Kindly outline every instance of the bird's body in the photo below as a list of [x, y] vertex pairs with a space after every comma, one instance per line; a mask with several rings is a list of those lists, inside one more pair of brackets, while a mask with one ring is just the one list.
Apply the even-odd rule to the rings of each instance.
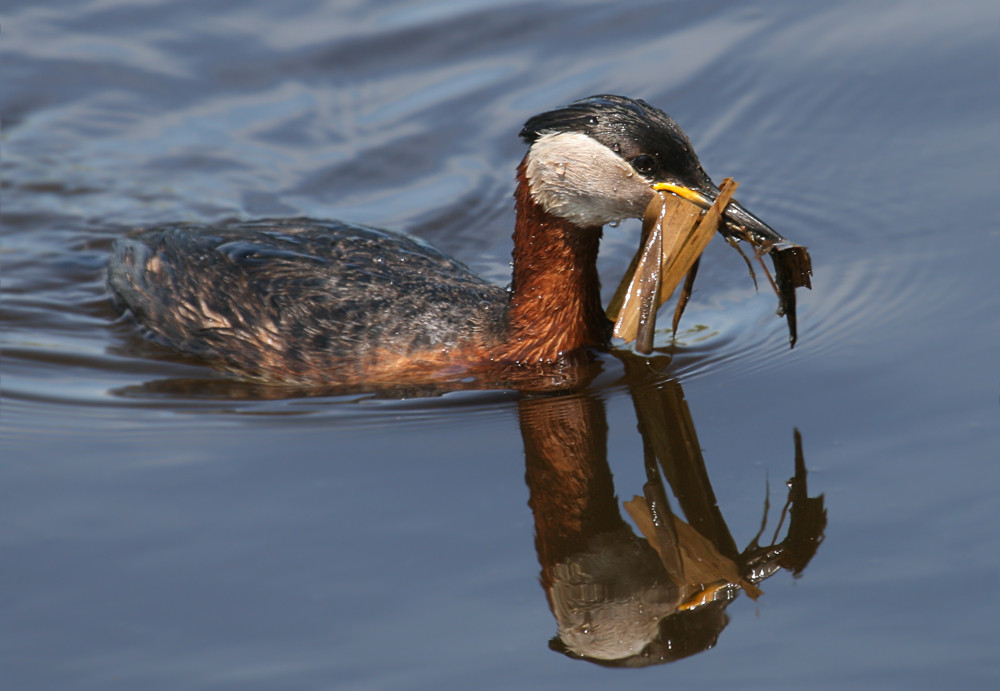
[[129, 273], [112, 273], [112, 288], [141, 324], [149, 326], [154, 339], [176, 349], [218, 361], [259, 378], [292, 382], [354, 380], [394, 359], [398, 368], [410, 353], [448, 353], [499, 337], [504, 328], [506, 290], [483, 281], [461, 264], [415, 238], [361, 226], [304, 219], [269, 219], [207, 226], [176, 225], [156, 228], [119, 242], [117, 259]]
[[520, 135], [532, 145], [518, 170], [512, 282], [508, 289], [485, 282], [462, 264], [411, 236], [344, 223], [303, 219], [238, 221], [211, 226], [175, 224], [139, 231], [116, 241], [109, 266], [109, 285], [118, 308], [131, 314], [154, 340], [258, 380], [313, 386], [371, 386], [468, 379], [558, 364], [573, 353], [609, 345], [610, 326], [602, 308], [596, 260], [603, 225], [641, 214], [657, 188], [692, 190], [710, 200], [715, 189], [680, 129], [662, 112], [642, 102], [601, 95], [531, 118]]

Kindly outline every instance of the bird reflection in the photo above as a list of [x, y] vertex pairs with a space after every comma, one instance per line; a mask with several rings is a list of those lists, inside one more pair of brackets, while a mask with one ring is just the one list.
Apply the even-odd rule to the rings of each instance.
[[[741, 590], [755, 600], [761, 592], [757, 584], [783, 567], [798, 575], [809, 562], [822, 540], [827, 519], [822, 496], [808, 498], [801, 436], [795, 431], [794, 475], [788, 482], [788, 495], [772, 539], [761, 545], [768, 511], [757, 535], [744, 550], [739, 550], [717, 504], [680, 383], [664, 379], [653, 360], [619, 351], [637, 416], [647, 480], [640, 495], [622, 504], [639, 531], [638, 536], [624, 519], [617, 500], [606, 453], [607, 425], [602, 400], [591, 391], [521, 398], [519, 416], [526, 457], [526, 477], [536, 529], [536, 549], [541, 568], [541, 581], [559, 630], [549, 646], [569, 656], [609, 666], [637, 667], [673, 661], [711, 648], [729, 620], [724, 610]], [[668, 486], [685, 518], [677, 516], [667, 495]], [[786, 537], [777, 539], [787, 519]]]
[[[794, 469], [777, 525], [765, 540], [769, 498], [763, 496], [764, 516], [757, 534], [742, 551], [737, 545], [717, 503], [681, 384], [667, 377], [670, 356], [647, 358], [622, 349], [609, 354], [622, 362], [623, 381], [633, 402], [641, 438], [646, 480], [639, 495], [619, 504], [607, 458], [607, 425], [601, 388], [590, 385], [607, 362], [584, 358], [549, 378], [497, 383], [498, 389], [518, 392], [518, 412], [525, 453], [529, 503], [535, 520], [535, 543], [544, 589], [558, 629], [549, 647], [568, 656], [607, 666], [638, 667], [670, 662], [712, 648], [729, 621], [725, 610], [741, 591], [755, 599], [761, 594], [758, 584], [781, 569], [801, 574], [822, 542], [826, 521], [823, 495], [809, 498], [801, 436], [794, 431]], [[169, 379], [118, 391], [122, 395], [172, 394], [194, 399], [282, 399], [298, 395], [343, 394], [352, 390], [302, 391], [228, 379]], [[482, 388], [480, 383], [457, 382], [440, 389], [391, 390], [378, 392], [383, 397], [437, 396], [451, 389]]]

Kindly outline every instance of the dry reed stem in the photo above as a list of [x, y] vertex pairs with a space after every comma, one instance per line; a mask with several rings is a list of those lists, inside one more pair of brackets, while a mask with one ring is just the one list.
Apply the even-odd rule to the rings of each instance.
[[[704, 213], [694, 204], [675, 195], [660, 191], [647, 207], [643, 224], [643, 242], [610, 305], [608, 312], [615, 321], [614, 335], [628, 342], [636, 340], [636, 349], [643, 353], [651, 352], [656, 312], [671, 296], [679, 283], [693, 268], [718, 228], [723, 212], [738, 184], [728, 177], [723, 181], [720, 194], [711, 207]], [[675, 312], [675, 325], [680, 315]]]

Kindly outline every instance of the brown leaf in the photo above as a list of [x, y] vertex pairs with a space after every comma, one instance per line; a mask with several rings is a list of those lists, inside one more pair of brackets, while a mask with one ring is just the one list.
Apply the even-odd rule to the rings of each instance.
[[[610, 304], [609, 313], [615, 321], [614, 334], [628, 342], [636, 339], [636, 351], [643, 353], [651, 352], [657, 311], [670, 297], [682, 279], [692, 271], [702, 253], [718, 229], [722, 213], [738, 184], [728, 177], [723, 183], [720, 194], [710, 209], [703, 214], [695, 204], [667, 192], [659, 192], [650, 203], [645, 213], [643, 227], [643, 243]], [[674, 325], [680, 319], [680, 313], [675, 312]], [[678, 309], [683, 313], [684, 298]], [[688, 283], [693, 283], [693, 272]]]

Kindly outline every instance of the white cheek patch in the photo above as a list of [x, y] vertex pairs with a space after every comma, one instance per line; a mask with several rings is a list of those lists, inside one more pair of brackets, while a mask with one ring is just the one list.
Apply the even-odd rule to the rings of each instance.
[[580, 133], [559, 133], [542, 136], [533, 143], [528, 155], [526, 173], [532, 196], [547, 212], [566, 219], [581, 227], [591, 227], [616, 222], [629, 217], [641, 217], [654, 192], [646, 181], [612, 150], [588, 136]]

